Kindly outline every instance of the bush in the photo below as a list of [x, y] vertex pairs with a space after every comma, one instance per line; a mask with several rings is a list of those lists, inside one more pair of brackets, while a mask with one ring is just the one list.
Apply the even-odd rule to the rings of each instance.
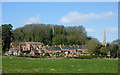
[[61, 56], [64, 57], [64, 53], [62, 53]]
[[59, 55], [59, 52], [56, 52], [56, 55]]
[[80, 57], [75, 57], [73, 58], [80, 59], [92, 59], [94, 57], [90, 56], [78, 56]]
[[45, 53], [44, 57], [45, 56], [50, 56], [50, 54], [49, 53]]
[[83, 56], [75, 57], [73, 58], [80, 59], [87, 59], [100, 58], [111, 58], [111, 56], [101, 55], [103, 56], [96, 55], [93, 55], [89, 56]]

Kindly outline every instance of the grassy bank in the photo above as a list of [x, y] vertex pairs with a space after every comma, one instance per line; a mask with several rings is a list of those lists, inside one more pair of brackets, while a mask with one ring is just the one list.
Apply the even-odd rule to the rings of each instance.
[[106, 59], [47, 59], [31, 58], [26, 58], [10, 57], [3, 57], [2, 62], [3, 66], [2, 64], [2, 69], [3, 73], [117, 73], [118, 71], [118, 60]]

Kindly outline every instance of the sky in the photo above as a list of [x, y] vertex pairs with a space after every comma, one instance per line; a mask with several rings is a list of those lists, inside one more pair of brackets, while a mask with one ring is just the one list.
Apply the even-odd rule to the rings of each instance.
[[54, 24], [68, 26], [81, 26], [85, 27], [86, 31], [87, 31], [87, 35], [93, 37], [93, 38], [97, 38], [100, 42], [103, 42], [103, 32], [105, 27], [106, 33], [106, 42], [111, 42], [114, 40], [118, 39], [118, 3], [116, 2], [3, 2], [2, 5], [2, 24], [12, 24], [14, 29], [21, 27], [22, 27], [26, 24], [37, 23], [50, 24]]

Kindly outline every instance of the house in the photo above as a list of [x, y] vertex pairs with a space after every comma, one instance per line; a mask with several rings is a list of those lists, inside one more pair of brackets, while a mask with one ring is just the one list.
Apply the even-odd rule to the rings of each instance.
[[67, 51], [71, 53], [75, 53], [76, 52], [76, 48], [74, 46], [70, 46], [69, 44], [69, 46], [59, 45], [59, 46], [63, 52], [66, 52]]
[[23, 42], [22, 44], [21, 42], [21, 47], [22, 51], [25, 55], [28, 54], [32, 55], [36, 55], [37, 54], [38, 56], [40, 52], [41, 54], [40, 49], [42, 48], [42, 44], [39, 42]]
[[33, 55], [40, 55], [39, 51], [37, 50], [30, 50], [32, 51], [28, 54]]
[[71, 54], [71, 55], [75, 54], [76, 55], [80, 55], [80, 53], [85, 52], [87, 53], [87, 50], [85, 46], [81, 45], [66, 45], [52, 46], [47, 46], [49, 45], [45, 46], [42, 46], [42, 43], [38, 42], [21, 42], [17, 44], [17, 45], [11, 42], [10, 46], [10, 50], [6, 52], [5, 51], [5, 55], [19, 55], [26, 54], [24, 55], [28, 54], [33, 55], [38, 55], [48, 53], [53, 53], [51, 54], [59, 52], [59, 54], [62, 54], [63, 53], [67, 55]]
[[42, 48], [42, 44], [39, 42], [25, 42], [21, 43], [21, 45], [22, 51], [31, 51], [29, 50], [34, 49], [38, 50]]
[[18, 46], [12, 44], [14, 43], [11, 42], [9, 51], [7, 51], [3, 54], [6, 55], [19, 55], [17, 53], [19, 49]]
[[11, 49], [10, 50], [5, 52], [4, 55], [18, 55], [18, 50], [20, 49], [13, 49], [15, 48]]

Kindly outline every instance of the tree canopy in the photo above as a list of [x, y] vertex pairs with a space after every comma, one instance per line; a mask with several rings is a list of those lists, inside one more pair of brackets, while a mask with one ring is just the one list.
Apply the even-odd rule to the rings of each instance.
[[10, 48], [10, 44], [12, 37], [12, 27], [14, 27], [10, 24], [5, 24], [3, 25], [2, 26], [2, 50], [5, 51], [9, 49]]
[[42, 24], [31, 24], [27, 25], [23, 26], [25, 27], [18, 28], [13, 31], [13, 38], [14, 36], [13, 40], [16, 41], [16, 40], [23, 41], [33, 41], [38, 42], [36, 41], [44, 43], [45, 45], [47, 44], [52, 45], [56, 45], [63, 44], [68, 45], [77, 44], [84, 45], [88, 39], [86, 33], [85, 28], [81, 26], [67, 27], [62, 26], [64, 25], [58, 25]]

